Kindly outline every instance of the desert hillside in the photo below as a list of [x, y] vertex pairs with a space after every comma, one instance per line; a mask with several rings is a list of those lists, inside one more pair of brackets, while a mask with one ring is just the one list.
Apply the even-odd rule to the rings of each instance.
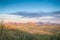
[[[1, 24], [0, 27], [0, 40], [60, 40], [60, 25], [58, 24], [53, 24], [55, 25], [50, 24], [38, 25], [34, 23], [30, 24], [32, 23], [24, 24], [26, 23], [23, 24], [19, 23], [15, 23], [15, 24], [10, 22], [9, 23]], [[32, 24], [33, 24], [33, 25], [32, 26]]]
[[56, 33], [60, 33], [60, 25], [58, 24], [47, 24], [39, 25], [34, 23], [28, 22], [30, 23], [12, 23], [11, 22], [3, 24], [5, 25], [5, 28], [12, 29], [16, 29], [20, 30], [25, 31], [32, 34], [51, 34]]

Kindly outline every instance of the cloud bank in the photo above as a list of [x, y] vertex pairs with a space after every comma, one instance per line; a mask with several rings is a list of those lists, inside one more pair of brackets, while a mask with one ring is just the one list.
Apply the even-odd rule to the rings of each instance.
[[[56, 12], [54, 12], [50, 13], [52, 12], [48, 13], [42, 12], [34, 13], [22, 12], [10, 13], [1, 13], [0, 16], [0, 20], [3, 20], [5, 22], [16, 22], [21, 23], [34, 22], [47, 22], [56, 23], [60, 23], [60, 11]], [[59, 21], [58, 22], [58, 20], [59, 20]]]
[[52, 22], [50, 19], [56, 18], [52, 16], [45, 16], [37, 17], [33, 17], [31, 18], [22, 16], [9, 14], [0, 14], [0, 19], [4, 21], [5, 23], [8, 22], [16, 22], [21, 23], [34, 22]]

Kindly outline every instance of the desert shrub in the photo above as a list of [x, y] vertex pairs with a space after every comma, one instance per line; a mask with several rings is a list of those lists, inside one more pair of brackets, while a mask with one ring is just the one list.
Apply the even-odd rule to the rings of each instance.
[[0, 25], [0, 40], [60, 40], [60, 34], [56, 34], [56, 33], [53, 35], [46, 35], [42, 34], [44, 35], [38, 34], [31, 34], [17, 29], [12, 29], [8, 30], [10, 29], [5, 29], [3, 24], [1, 27]]

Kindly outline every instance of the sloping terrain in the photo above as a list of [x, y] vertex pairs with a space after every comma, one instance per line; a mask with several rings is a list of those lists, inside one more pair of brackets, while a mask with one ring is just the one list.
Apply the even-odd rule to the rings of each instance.
[[26, 25], [22, 24], [21, 26], [19, 25], [7, 24], [4, 26], [9, 29], [16, 29], [20, 30], [33, 34], [51, 34], [56, 33], [60, 33], [60, 25], [51, 25], [53, 24], [49, 25], [32, 25], [24, 24]]
[[[60, 40], [60, 34], [46, 35], [48, 34], [38, 34], [41, 33], [40, 30], [44, 30], [43, 29], [43, 27], [39, 28], [41, 26], [36, 27], [36, 28], [32, 26], [26, 26], [28, 27], [20, 26], [20, 28], [18, 27], [20, 29], [13, 29], [9, 28], [11, 29], [6, 29], [4, 25], [3, 25], [1, 26], [0, 27], [0, 40]], [[37, 32], [39, 29], [39, 33], [37, 33]], [[44, 32], [46, 33], [45, 29]], [[29, 34], [28, 32], [29, 30]], [[36, 30], [36, 34], [35, 33]], [[32, 33], [33, 31], [33, 35]], [[17, 26], [16, 25], [16, 27], [17, 27]], [[22, 28], [23, 28], [23, 29], [22, 30]], [[26, 30], [23, 30], [24, 29]], [[28, 29], [28, 30], [27, 31], [27, 29]], [[31, 31], [32, 31], [32, 32], [31, 33]], [[42, 29], [41, 29], [41, 28], [42, 28]]]

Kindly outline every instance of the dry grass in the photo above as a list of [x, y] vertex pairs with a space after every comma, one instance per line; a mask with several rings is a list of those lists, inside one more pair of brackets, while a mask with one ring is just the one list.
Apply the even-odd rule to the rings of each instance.
[[56, 32], [56, 33], [60, 33], [60, 25], [43, 25], [37, 26], [39, 25], [32, 25], [34, 26], [30, 25], [21, 25], [23, 26], [13, 25], [14, 26], [10, 25], [6, 25], [5, 27], [9, 29], [17, 29], [28, 32], [28, 33], [35, 34], [52, 34]]
[[[36, 25], [37, 26], [24, 25], [20, 26], [16, 25], [1, 25], [0, 28], [1, 26], [0, 33], [0, 40], [60, 40], [60, 25], [53, 25], [55, 26], [51, 25], [44, 25], [40, 26]], [[52, 35], [46, 35], [48, 34], [54, 34]], [[2, 29], [2, 27], [3, 27], [3, 28]]]

